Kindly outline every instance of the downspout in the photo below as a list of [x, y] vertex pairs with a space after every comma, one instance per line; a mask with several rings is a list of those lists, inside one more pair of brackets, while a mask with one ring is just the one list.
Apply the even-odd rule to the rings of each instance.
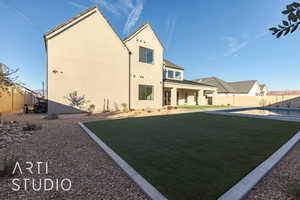
[[162, 99], [161, 106], [163, 109], [164, 105], [164, 97], [165, 99], [164, 94], [164, 63], [162, 66], [162, 82], [161, 80], [162, 88]]
[[131, 110], [131, 58], [132, 52], [130, 51], [128, 52], [129, 56], [129, 98], [128, 105], [128, 109]]

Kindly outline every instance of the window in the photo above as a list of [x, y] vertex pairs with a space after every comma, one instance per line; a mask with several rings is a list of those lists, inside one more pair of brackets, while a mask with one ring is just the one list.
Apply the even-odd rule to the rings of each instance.
[[174, 78], [174, 72], [170, 70], [168, 70], [168, 78]]
[[139, 60], [140, 62], [149, 63], [153, 63], [153, 50], [151, 49], [146, 48], [142, 47], [139, 47]]
[[164, 70], [163, 73], [163, 78], [166, 79], [167, 77], [167, 70]]
[[139, 85], [139, 100], [153, 100], [153, 86], [149, 85]]
[[181, 72], [175, 72], [175, 78], [177, 79], [181, 79]]

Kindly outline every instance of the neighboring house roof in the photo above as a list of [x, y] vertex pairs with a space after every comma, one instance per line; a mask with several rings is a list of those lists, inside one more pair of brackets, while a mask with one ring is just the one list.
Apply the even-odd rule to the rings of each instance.
[[215, 86], [207, 84], [195, 82], [195, 81], [186, 80], [182, 80], [168, 79], [164, 79], [164, 83], [165, 82], [177, 83], [182, 84], [197, 85], [202, 86], [215, 87]]
[[233, 89], [229, 84], [222, 80], [216, 77], [210, 77], [208, 78], [196, 79], [192, 81], [195, 81], [199, 83], [202, 83], [214, 86], [218, 88], [218, 93], [235, 93], [234, 87]]
[[104, 20], [108, 23], [112, 30], [119, 39], [120, 41], [128, 51], [129, 52], [130, 52], [128, 48], [124, 43], [109, 21], [108, 21], [103, 13], [99, 10], [97, 6], [93, 6], [80, 13], [74, 17], [68, 20], [64, 23], [52, 29], [44, 34], [44, 40], [46, 49], [47, 51], [47, 40], [52, 38], [53, 37], [55, 37], [56, 33], [55, 35], [49, 38], [47, 38], [49, 35], [57, 31], [66, 27], [67, 28], [66, 26], [72, 23], [76, 23], [75, 22], [77, 19], [80, 23], [80, 20], [79, 19], [85, 15], [90, 16], [88, 15], [90, 12], [90, 15], [97, 11], [103, 16]]
[[163, 64], [167, 67], [177, 69], [184, 70], [184, 68], [180, 67], [166, 59], [163, 59]]
[[270, 91], [266, 94], [269, 96], [277, 96], [292, 95], [300, 95], [300, 90], [287, 90], [283, 91]]
[[133, 32], [123, 39], [123, 42], [126, 42], [130, 40], [137, 34], [147, 27], [148, 25], [151, 28], [155, 36], [159, 42], [162, 47], [164, 48], [164, 46], [160, 40], [156, 33], [152, 27], [148, 22], [146, 22], [139, 27]]
[[257, 81], [255, 80], [249, 80], [247, 81], [230, 82], [226, 82], [233, 88], [234, 88], [235, 92], [238, 93], [249, 93], [254, 85]]

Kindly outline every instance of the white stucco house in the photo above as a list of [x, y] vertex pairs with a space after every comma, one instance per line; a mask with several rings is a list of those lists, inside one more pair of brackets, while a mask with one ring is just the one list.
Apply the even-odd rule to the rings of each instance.
[[[150, 24], [146, 23], [141, 26], [135, 31], [124, 39], [121, 39], [112, 26], [97, 7], [92, 7], [81, 13], [55, 28], [47, 32], [44, 36], [47, 58], [47, 72], [48, 112], [53, 113], [67, 113], [82, 112], [91, 104], [95, 105], [95, 111], [100, 112], [104, 110], [116, 110], [120, 109], [122, 105], [127, 105], [129, 109], [160, 108], [164, 106], [195, 105], [217, 104], [217, 87], [204, 83], [186, 80], [184, 78], [184, 69], [169, 61], [164, 58], [164, 46]], [[66, 97], [69, 94], [74, 91], [83, 96], [88, 100], [85, 106], [80, 108], [75, 108], [71, 106]]]

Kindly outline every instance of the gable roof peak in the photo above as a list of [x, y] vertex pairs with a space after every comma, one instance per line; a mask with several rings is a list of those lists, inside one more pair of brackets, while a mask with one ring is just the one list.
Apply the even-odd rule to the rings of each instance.
[[143, 30], [148, 27], [150, 27], [152, 31], [162, 47], [164, 50], [164, 47], [158, 36], [152, 27], [150, 23], [146, 21], [146, 22], [141, 25], [134, 31], [126, 37], [123, 40], [124, 43], [130, 40], [139, 33]]
[[[64, 22], [64, 23], [52, 29], [44, 34], [44, 41], [46, 50], [47, 52], [47, 40], [50, 39], [66, 29], [70, 28], [69, 27], [68, 25], [73, 26], [71, 25], [76, 23], [76, 21], [80, 21], [80, 19], [83, 19], [95, 13], [99, 13], [104, 19], [110, 27], [112, 31], [125, 48], [130, 54], [130, 52], [128, 48], [124, 43], [109, 21], [107, 19], [105, 16], [98, 7], [94, 5], [94, 6], [91, 7], [81, 12], [77, 15]], [[56, 32], [59, 32], [53, 35], [52, 34]]]

